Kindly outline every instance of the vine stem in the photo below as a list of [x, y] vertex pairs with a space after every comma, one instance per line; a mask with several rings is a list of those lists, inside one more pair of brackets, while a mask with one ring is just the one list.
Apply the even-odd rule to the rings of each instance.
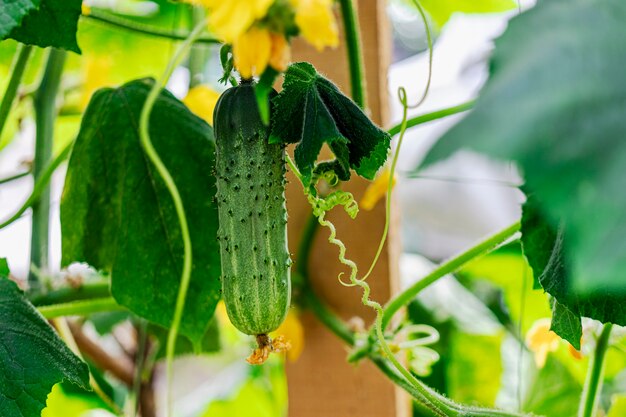
[[184, 249], [184, 255], [179, 290], [177, 295], [176, 304], [171, 326], [169, 330], [166, 346], [167, 401], [167, 416], [172, 416], [173, 409], [172, 392], [173, 360], [175, 347], [183, 312], [191, 275], [192, 263], [192, 245], [188, 225], [182, 200], [178, 188], [169, 171], [159, 156], [151, 141], [149, 131], [149, 121], [151, 112], [158, 97], [175, 69], [189, 51], [195, 40], [200, 36], [206, 25], [206, 20], [202, 20], [193, 30], [188, 37], [179, 47], [170, 61], [162, 77], [156, 81], [148, 95], [141, 112], [139, 124], [139, 131], [141, 144], [146, 154], [163, 180], [173, 201], [181, 230]]
[[71, 301], [86, 300], [96, 298], [104, 298], [110, 296], [110, 281], [105, 279], [91, 281], [85, 282], [78, 286], [66, 285], [52, 290], [36, 292], [28, 294], [29, 299], [33, 305], [38, 306], [71, 302]]
[[[454, 106], [410, 118], [406, 122], [406, 129], [410, 128], [432, 121], [449, 116], [464, 112], [470, 110], [475, 104], [475, 99], [467, 102]], [[393, 126], [387, 130], [390, 135], [395, 136], [401, 132], [402, 122]]]
[[[34, 102], [36, 126], [36, 133], [35, 152], [33, 168], [33, 175], [36, 183], [47, 174], [46, 166], [52, 155], [54, 124], [56, 117], [56, 99], [61, 80], [66, 57], [66, 51], [52, 48], [49, 53], [44, 73], [39, 87], [34, 96]], [[50, 201], [50, 188], [47, 182], [39, 192], [39, 199], [32, 204], [32, 224], [30, 264], [41, 270], [48, 267]], [[29, 276], [29, 283], [32, 289], [38, 286], [38, 282], [36, 275], [31, 272]]]
[[490, 236], [476, 245], [443, 263], [438, 267], [418, 281], [390, 300], [385, 306], [382, 319], [383, 328], [386, 328], [394, 314], [414, 299], [419, 292], [439, 279], [447, 275], [456, 271], [470, 261], [490, 252], [503, 243], [515, 235], [521, 229], [521, 224], [519, 221]]
[[364, 110], [367, 106], [367, 100], [365, 84], [363, 57], [361, 45], [358, 16], [356, 12], [353, 0], [339, 0], [344, 29], [350, 76], [351, 90], [351, 95], [356, 104]]
[[[102, 12], [95, 9], [83, 10], [83, 17], [112, 27], [129, 31], [148, 36], [172, 40], [183, 41], [189, 38], [190, 32], [172, 31], [166, 30], [161, 28], [138, 23], [131, 20], [119, 17], [111, 13]], [[221, 44], [222, 42], [216, 38], [198, 36], [193, 42], [207, 44]]]
[[583, 391], [579, 408], [578, 417], [595, 417], [597, 413], [597, 406], [601, 391], [605, 365], [605, 359], [609, 344], [609, 340], [613, 324], [607, 323], [603, 327], [602, 331], [597, 341], [596, 348], [590, 363]]
[[10, 69], [10, 78], [0, 105], [0, 139], [2, 136], [2, 132], [11, 109], [20, 84], [32, 50], [32, 46], [19, 43], [15, 53], [15, 57]]
[[121, 306], [111, 297], [107, 297], [105, 298], [94, 298], [86, 300], [74, 301], [65, 303], [42, 306], [37, 307], [38, 311], [47, 319], [52, 319], [52, 318], [78, 315], [83, 316], [99, 312], [110, 311], [122, 311], [126, 309]]

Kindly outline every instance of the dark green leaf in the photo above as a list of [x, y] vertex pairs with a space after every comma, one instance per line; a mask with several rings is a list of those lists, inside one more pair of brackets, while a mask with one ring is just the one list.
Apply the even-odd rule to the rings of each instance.
[[21, 25], [17, 27], [10, 33], [9, 37], [25, 44], [34, 45], [41, 47], [54, 47], [80, 53], [82, 53], [77, 43], [76, 35], [78, 26], [78, 20], [81, 14], [81, 10], [82, 0], [41, 0], [41, 4], [38, 10], [32, 12], [24, 18]]
[[390, 144], [390, 135], [377, 127], [354, 102], [342, 94], [334, 84], [317, 73], [311, 64], [302, 62], [291, 65], [286, 73], [282, 92], [273, 101], [275, 105], [270, 142], [277, 143], [298, 143], [295, 152], [295, 161], [306, 181], [310, 180], [320, 151], [324, 143], [328, 144], [337, 159], [330, 164], [325, 164], [324, 169], [335, 168], [339, 178], [345, 180], [349, 179], [351, 168], [366, 179], [373, 179], [377, 171], [385, 162]]
[[10, 34], [12, 30], [20, 25], [23, 20], [31, 11], [35, 10], [39, 7], [40, 1], [38, 0], [0, 0], [0, 39], [5, 39]]
[[565, 306], [553, 298], [551, 301], [552, 309], [551, 331], [553, 331], [562, 338], [568, 341], [575, 349], [580, 350], [581, 346], [582, 328], [582, 324], [581, 317], [575, 314]]
[[626, 297], [607, 289], [591, 296], [582, 296], [572, 290], [571, 279], [567, 260], [567, 234], [548, 223], [539, 211], [541, 206], [534, 195], [529, 196], [523, 207], [522, 228], [522, 242], [524, 253], [533, 269], [534, 273], [544, 290], [554, 297], [552, 328], [558, 335], [567, 340], [576, 348], [580, 348], [580, 317], [586, 317], [592, 318], [603, 322], [609, 322], [621, 325], [626, 325]]
[[85, 389], [89, 389], [89, 371], [87, 365], [72, 353], [46, 321], [26, 299], [15, 283], [8, 279], [4, 267], [0, 279], [0, 316], [3, 320], [0, 333], [0, 416], [8, 417], [38, 416], [46, 405], [46, 399], [54, 385], [64, 380], [71, 382]]
[[507, 31], [497, 42], [491, 65], [491, 76], [472, 113], [440, 140], [427, 157], [426, 165], [443, 158], [462, 147], [469, 147], [496, 157], [516, 161], [524, 173], [527, 189], [536, 194], [550, 223], [554, 225], [562, 221], [566, 228], [566, 248], [571, 289], [581, 295], [606, 291], [626, 293], [626, 216], [626, 194], [624, 190], [626, 159], [626, 80], [624, 76], [626, 39], [626, 3], [621, 0], [554, 0], [541, 2], [533, 9], [512, 20]]
[[[151, 85], [147, 80], [137, 80], [116, 89], [102, 89], [95, 94], [86, 112], [70, 159], [61, 208], [64, 265], [79, 260], [111, 273], [112, 294], [118, 302], [137, 314], [165, 327], [169, 327], [173, 314], [182, 266], [183, 250], [179, 224], [171, 198], [161, 178], [145, 155], [140, 145], [137, 129], [140, 112]], [[214, 145], [212, 129], [167, 92], [162, 92], [153, 110], [150, 129], [152, 141], [179, 188], [190, 228], [193, 251], [193, 270], [180, 331], [196, 343], [203, 337], [220, 295], [220, 259], [216, 237], [218, 224], [216, 206], [212, 203], [215, 194], [214, 163]]]

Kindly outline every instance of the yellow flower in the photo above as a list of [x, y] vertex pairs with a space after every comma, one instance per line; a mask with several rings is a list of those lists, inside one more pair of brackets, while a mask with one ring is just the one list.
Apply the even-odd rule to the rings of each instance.
[[212, 126], [213, 124], [213, 112], [219, 98], [220, 94], [206, 85], [199, 85], [189, 90], [187, 95], [183, 100], [183, 102], [190, 110], [194, 114], [203, 119]]
[[290, 52], [290, 47], [288, 42], [282, 34], [272, 33], [270, 34], [271, 40], [271, 51], [269, 63], [274, 69], [281, 72], [286, 71], [288, 65], [291, 57]]
[[202, 6], [208, 9], [209, 15], [209, 26], [214, 33], [221, 39], [227, 43], [232, 43], [249, 29], [255, 21], [264, 17], [274, 0], [184, 0], [190, 3]]
[[285, 340], [289, 343], [291, 347], [287, 352], [287, 357], [291, 362], [295, 362], [301, 354], [304, 347], [304, 330], [301, 322], [297, 310], [292, 308], [289, 311], [285, 320], [276, 331], [272, 332], [272, 337], [280, 336], [284, 336]]
[[265, 70], [268, 65], [279, 71], [285, 71], [287, 67], [290, 57], [290, 51], [289, 44], [283, 35], [270, 32], [266, 29], [254, 26], [244, 34], [237, 38], [233, 44], [233, 54], [235, 67], [243, 78], [250, 78], [253, 76], [260, 76]]
[[235, 66], [243, 78], [250, 78], [254, 75], [259, 75], [263, 73], [268, 64], [271, 54], [271, 37], [268, 30], [254, 27], [245, 33], [237, 38], [233, 43], [233, 54]]
[[85, 66], [81, 102], [80, 104], [83, 109], [86, 108], [94, 92], [99, 89], [111, 83], [111, 73], [114, 66], [114, 60], [108, 55], [88, 55], [83, 62]]
[[295, 21], [300, 30], [302, 36], [319, 51], [323, 50], [325, 46], [332, 47], [336, 47], [339, 43], [338, 28], [332, 8], [333, 0], [290, 0], [295, 9]]
[[[389, 168], [385, 168], [373, 182], [369, 185], [360, 201], [359, 206], [366, 211], [372, 210], [376, 205], [378, 201], [385, 197], [387, 191], [390, 172]], [[393, 180], [393, 186], [396, 182], [395, 174]]]
[[526, 338], [526, 342], [529, 348], [534, 354], [535, 362], [538, 368], [542, 368], [545, 364], [549, 352], [558, 350], [560, 338], [557, 334], [550, 330], [550, 319], [544, 318], [536, 321], [528, 332]]

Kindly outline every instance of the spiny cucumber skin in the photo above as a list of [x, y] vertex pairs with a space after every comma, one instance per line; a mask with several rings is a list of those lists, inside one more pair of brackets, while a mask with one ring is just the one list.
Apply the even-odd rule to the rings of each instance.
[[253, 85], [244, 84], [227, 90], [220, 98], [214, 112], [214, 130], [216, 141], [216, 154], [217, 200], [219, 224], [218, 238], [220, 243], [223, 297], [229, 318], [234, 326], [244, 333], [251, 335], [265, 334], [278, 328], [285, 318], [290, 304], [290, 260], [287, 244], [287, 216], [285, 202], [285, 152], [284, 145], [268, 143], [269, 128], [264, 126], [258, 113]]

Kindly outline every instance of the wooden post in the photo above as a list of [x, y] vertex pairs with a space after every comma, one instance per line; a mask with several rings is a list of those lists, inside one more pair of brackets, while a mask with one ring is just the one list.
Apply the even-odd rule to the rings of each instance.
[[[346, 363], [346, 346], [309, 313], [305, 313], [302, 318], [305, 330], [305, 349], [297, 362], [287, 364], [287, 372], [289, 395], [289, 417], [408, 417], [411, 411], [409, 398], [391, 383], [372, 365], [365, 360], [357, 366]], [[387, 70], [390, 62], [391, 46], [390, 30], [385, 13], [386, 0], [361, 0], [358, 5], [364, 55], [369, 113], [375, 122], [384, 126], [388, 121]], [[328, 243], [328, 230], [321, 227], [315, 240], [309, 266], [313, 286], [317, 294], [342, 318], [362, 317], [368, 326], [374, 319], [374, 312], [361, 304], [361, 289], [343, 287], [337, 279], [340, 272], [349, 273], [338, 261], [338, 248]], [[363, 273], [368, 269], [377, 249], [385, 221], [384, 201], [380, 201], [372, 212], [361, 211], [356, 220], [352, 220], [338, 207], [327, 217], [336, 225], [338, 236], [348, 246], [347, 257], [355, 261]], [[350, 91], [347, 59], [344, 44], [336, 49], [320, 53], [302, 42], [295, 42], [292, 60], [312, 62], [318, 70], [332, 80], [346, 93]], [[396, 222], [392, 222], [388, 243], [374, 272], [368, 280], [372, 288], [372, 298], [384, 303], [396, 289], [399, 245]], [[303, 196], [300, 184], [291, 176], [288, 188], [289, 236], [291, 252], [295, 254], [301, 232], [311, 210]], [[345, 188], [353, 193], [358, 202], [368, 183], [355, 176]]]

